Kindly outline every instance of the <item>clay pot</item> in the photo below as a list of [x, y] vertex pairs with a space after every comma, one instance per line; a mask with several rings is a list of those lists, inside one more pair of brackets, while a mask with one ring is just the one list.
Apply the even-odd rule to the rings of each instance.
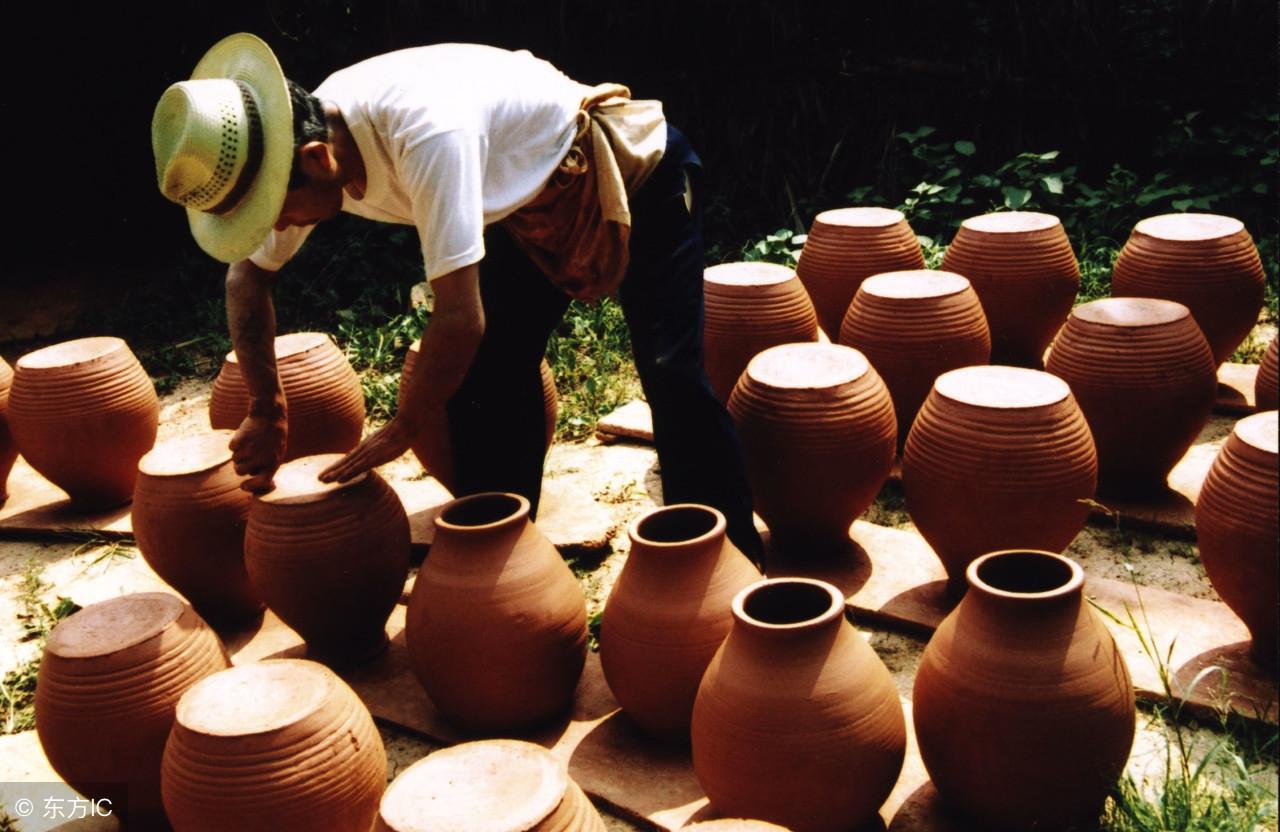
[[855, 207], [823, 211], [816, 216], [798, 260], [797, 274], [813, 302], [821, 328], [831, 337], [837, 337], [846, 311], [862, 281], [871, 275], [885, 272], [925, 268], [925, 263], [919, 241], [900, 211], [876, 207]]
[[780, 550], [796, 555], [807, 551], [818, 553], [849, 547], [848, 527], [868, 507], [890, 472], [896, 445], [896, 422], [890, 394], [876, 371], [858, 350], [834, 344], [791, 344], [770, 348], [752, 359], [727, 403], [741, 438], [757, 513], [763, 518]]
[[706, 373], [718, 398], [724, 403], [750, 359], [763, 350], [780, 344], [817, 341], [819, 333], [816, 314], [807, 292], [793, 271], [781, 265], [761, 262], [737, 262], [713, 266], [704, 272], [704, 294], [705, 306], [704, 345]]
[[762, 578], [757, 568], [725, 537], [726, 520], [718, 510], [700, 505], [684, 504], [655, 509], [634, 521], [627, 531], [632, 545], [624, 566], [609, 596], [600, 624], [600, 656], [605, 678], [623, 710], [647, 733], [668, 741], [687, 743], [694, 700], [705, 669], [732, 626], [731, 602], [738, 592]]
[[529, 501], [516, 494], [484, 493], [447, 503], [438, 517], [430, 555], [419, 572], [406, 614], [406, 638], [413, 669], [433, 703], [447, 719], [467, 731], [493, 734], [546, 721], [567, 712], [586, 659], [586, 605], [574, 575], [549, 540], [529, 520]]
[[479, 829], [496, 832], [605, 832], [604, 822], [579, 787], [566, 773], [564, 765], [543, 747], [526, 742], [504, 739], [465, 743], [430, 754], [401, 773], [384, 794], [373, 832], [434, 832], [447, 829]]
[[739, 593], [732, 602], [734, 625], [706, 671], [696, 698], [692, 724], [692, 756], [695, 773], [713, 807], [722, 815], [758, 818], [801, 832], [851, 829], [875, 815], [899, 776], [905, 754], [905, 727], [902, 707], [892, 677], [863, 637], [844, 618], [845, 599], [834, 586], [812, 579], [786, 578], [758, 582]]
[[1098, 452], [1098, 494], [1110, 496], [1138, 497], [1163, 493], [1170, 470], [1184, 455], [1209, 419], [1217, 390], [1216, 367], [1207, 342], [1186, 307], [1174, 302], [1145, 298], [1107, 298], [1077, 306], [1059, 334], [1048, 360], [1047, 371], [1067, 381], [1089, 425]]
[[1041, 369], [1043, 354], [1072, 308], [1079, 285], [1080, 273], [1075, 254], [1058, 217], [1034, 212], [1000, 212], [965, 219], [944, 256], [943, 268], [968, 277], [982, 304], [992, 339], [991, 362]]
[[1066, 382], [1046, 372], [1003, 366], [978, 366], [950, 371], [939, 377], [919, 413], [903, 450], [902, 478], [907, 508], [919, 531], [939, 557], [951, 579], [953, 592], [963, 591], [967, 564], [980, 555], [1005, 548], [1033, 548], [1062, 552], [1083, 527], [1096, 486], [1097, 456], [1088, 425]]
[[1112, 295], [1152, 297], [1175, 301], [1188, 307], [1208, 340], [1217, 364], [1225, 362], [1254, 327], [1263, 302], [1264, 272], [1256, 246], [1242, 222], [1229, 217], [1207, 214], [1170, 214], [1140, 220], [1117, 257], [1112, 274]]
[[372, 470], [346, 483], [321, 483], [318, 474], [342, 457], [339, 453], [302, 458], [283, 465], [276, 473], [274, 490], [252, 500], [245, 537], [245, 563], [252, 582], [268, 606], [306, 641], [309, 657], [338, 666], [362, 663], [378, 655], [387, 646], [385, 624], [401, 595], [409, 567], [410, 531], [405, 511], [395, 492]]
[[989, 553], [971, 563], [966, 572], [971, 587], [957, 608], [943, 620], [926, 647], [914, 683], [913, 716], [920, 753], [934, 785], [945, 800], [980, 824], [973, 828], [1042, 829], [1096, 821], [1108, 792], [1122, 773], [1135, 735], [1135, 702], [1129, 672], [1111, 634], [1083, 597], [1084, 571], [1072, 560], [1047, 552], [1019, 550]]
[[4, 360], [0, 358], [0, 506], [6, 501], [8, 494], [6, 486], [7, 480], [18, 454], [18, 450], [8, 425], [8, 400], [14, 372]]
[[1280, 355], [1278, 355], [1278, 344], [1280, 344], [1280, 337], [1273, 338], [1266, 351], [1257, 373], [1255, 384], [1255, 398], [1256, 406], [1259, 411], [1274, 410], [1280, 405], [1280, 394], [1278, 394], [1278, 365], [1280, 365]]
[[1200, 557], [1210, 582], [1224, 602], [1244, 621], [1253, 637], [1253, 653], [1256, 658], [1272, 667], [1276, 663], [1278, 622], [1276, 600], [1278, 594], [1276, 554], [1280, 530], [1278, 526], [1280, 491], [1277, 450], [1277, 412], [1273, 410], [1240, 419], [1218, 453], [1202, 487], [1196, 505], [1195, 518]]
[[[412, 442], [411, 449], [424, 469], [450, 490], [455, 489], [447, 417], [442, 407], [428, 414], [427, 425]], [[558, 412], [558, 397], [553, 373], [548, 363], [544, 359], [539, 366], [543, 392], [545, 427], [545, 446], [548, 450], [553, 442]], [[408, 380], [417, 361], [420, 349], [420, 341], [415, 341], [407, 351], [401, 375], [396, 409], [403, 408], [404, 396]]]
[[175, 829], [184, 832], [223, 832], [227, 830], [276, 830], [280, 832], [346, 832], [370, 829], [386, 784], [386, 757], [381, 737], [365, 705], [342, 679], [321, 664], [300, 660], [271, 660], [236, 667], [204, 679], [181, 698], [163, 760], [162, 784], [164, 804]]
[[191, 607], [168, 593], [138, 593], [91, 605], [58, 623], [48, 637], [38, 675], [35, 702], [37, 732], [46, 757], [59, 776], [87, 798], [110, 800], [114, 815], [128, 818], [131, 828], [165, 828], [160, 788], [161, 758], [180, 697], [198, 681], [229, 666], [228, 659], [216, 635]]
[[682, 828], [682, 830], [706, 832], [789, 832], [786, 828], [768, 822], [746, 819], [720, 819], [693, 824]]
[[939, 374], [956, 368], [988, 363], [991, 350], [991, 338], [980, 301], [966, 278], [950, 272], [919, 270], [874, 275], [863, 282], [848, 309], [839, 336], [840, 343], [863, 352], [889, 388], [897, 420], [897, 449], [901, 451], [917, 412]]
[[232, 432], [220, 431], [195, 434], [159, 444], [141, 458], [132, 509], [132, 528], [143, 557], [155, 573], [190, 600], [198, 613], [216, 627], [240, 625], [260, 613], [264, 605], [250, 582], [244, 563], [244, 537], [252, 496], [240, 488], [244, 478], [235, 474], [228, 445]]
[[[328, 334], [319, 332], [298, 332], [279, 336], [275, 340], [276, 365], [287, 404], [288, 424], [286, 460], [324, 453], [349, 451], [359, 443], [364, 425], [365, 407], [361, 384], [347, 359]], [[213, 429], [238, 429], [249, 411], [249, 397], [235, 351], [228, 353], [210, 394], [210, 424]]]
[[132, 497], [139, 459], [154, 443], [158, 425], [159, 401], [151, 381], [123, 339], [111, 337], [91, 337], [64, 342], [26, 354], [17, 361], [8, 404], [8, 425], [23, 457], [36, 471], [68, 493], [74, 503], [86, 509], [105, 509], [127, 503]]

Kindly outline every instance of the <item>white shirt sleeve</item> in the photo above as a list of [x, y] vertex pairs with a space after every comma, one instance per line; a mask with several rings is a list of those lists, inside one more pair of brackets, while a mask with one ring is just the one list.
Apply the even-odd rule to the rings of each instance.
[[397, 158], [398, 173], [411, 201], [414, 221], [420, 235], [426, 278], [431, 280], [482, 260], [484, 255], [483, 235], [484, 231], [483, 180], [487, 142], [484, 136], [472, 130], [459, 128], [436, 133], [410, 143]]
[[291, 260], [300, 248], [314, 226], [293, 226], [284, 231], [272, 230], [262, 245], [248, 258], [258, 267], [271, 272], [278, 271]]

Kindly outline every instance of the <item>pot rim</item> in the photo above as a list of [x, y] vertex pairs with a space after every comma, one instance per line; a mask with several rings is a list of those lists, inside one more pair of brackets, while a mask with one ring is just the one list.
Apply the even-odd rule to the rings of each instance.
[[[226, 428], [200, 432], [167, 440], [156, 444], [138, 460], [138, 470], [141, 475], [157, 478], [171, 479], [203, 474], [224, 466], [234, 458], [228, 444], [235, 432]], [[180, 453], [189, 449], [196, 453], [204, 454], [205, 458], [194, 464], [183, 465], [171, 460], [162, 460], [162, 452]], [[221, 440], [220, 450], [216, 440]]]
[[[114, 336], [90, 336], [57, 343], [28, 352], [17, 359], [14, 365], [15, 374], [19, 369], [25, 372], [63, 372], [101, 361], [122, 351], [132, 354], [125, 339]], [[75, 353], [84, 352], [65, 361], [57, 358], [59, 354], [69, 350]]]
[[1041, 233], [1062, 228], [1061, 219], [1055, 215], [1038, 211], [994, 211], [969, 217], [962, 221], [960, 228], [969, 233], [996, 235], [1016, 235]]
[[253, 504], [282, 505], [305, 505], [320, 502], [330, 498], [333, 494], [346, 490], [370, 479], [377, 479], [376, 471], [370, 469], [344, 482], [320, 482], [318, 474], [347, 455], [343, 453], [321, 453], [297, 458], [284, 463], [276, 471], [273, 478], [275, 487], [270, 491], [255, 495]]
[[1188, 244], [1205, 243], [1228, 238], [1247, 230], [1244, 223], [1238, 219], [1227, 215], [1204, 212], [1184, 212], [1158, 215], [1144, 218], [1136, 223], [1132, 232], [1155, 240], [1172, 244]]
[[[817, 579], [798, 577], [765, 578], [755, 582], [738, 592], [732, 603], [732, 610], [735, 620], [756, 629], [777, 632], [792, 632], [820, 627], [844, 616], [846, 603], [843, 594], [832, 584]], [[786, 623], [771, 623], [757, 618], [746, 611], [747, 602], [758, 592], [770, 592], [774, 586], [808, 586], [817, 588], [827, 593], [830, 602], [826, 609], [814, 616], [798, 621]]]
[[[277, 361], [296, 358], [316, 349], [322, 349], [328, 346], [338, 347], [330, 335], [324, 332], [308, 330], [277, 335], [273, 341], [273, 350]], [[238, 366], [238, 358], [235, 351], [231, 350], [224, 356], [224, 363], [230, 363]]]
[[[713, 507], [696, 503], [678, 503], [655, 508], [639, 516], [629, 524], [627, 532], [633, 544], [640, 543], [647, 547], [662, 550], [668, 550], [698, 545], [712, 540], [726, 533], [727, 521], [723, 513]], [[712, 516], [712, 526], [701, 534], [676, 540], [656, 540], [641, 534], [640, 526], [651, 521], [655, 518], [678, 513], [691, 513], [696, 512]]]
[[[1069, 596], [1082, 590], [1085, 575], [1083, 568], [1072, 559], [1050, 551], [1025, 548], [1015, 548], [989, 552], [973, 560], [966, 569], [966, 578], [971, 588], [978, 590], [987, 595], [1010, 600], [1044, 600]], [[985, 566], [993, 561], [1012, 557], [1034, 558], [1041, 563], [1052, 563], [1067, 570], [1065, 580], [1055, 586], [1040, 591], [1022, 591], [995, 586], [982, 577], [980, 573]]]
[[1243, 418], [1236, 422], [1232, 432], [1237, 439], [1256, 450], [1275, 456], [1280, 450], [1280, 440], [1277, 435], [1278, 413], [1275, 409], [1259, 412]]
[[[1101, 298], [1078, 305], [1071, 310], [1070, 318], [1077, 322], [1119, 329], [1134, 329], [1179, 324], [1192, 316], [1188, 307], [1179, 302], [1161, 298], [1134, 296]], [[1118, 320], [1107, 315], [1114, 311], [1130, 312], [1136, 316], [1128, 320]]]
[[1056, 406], [1072, 397], [1070, 386], [1061, 378], [1045, 371], [1007, 365], [985, 364], [957, 368], [941, 374], [936, 378], [929, 395], [937, 395], [962, 405], [987, 410], [1028, 410]]
[[797, 278], [794, 270], [784, 265], [760, 261], [733, 261], [712, 266], [704, 269], [704, 283], [719, 287], [723, 286], [736, 288], [779, 285]]
[[[452, 531], [460, 531], [493, 530], [526, 519], [530, 511], [530, 501], [520, 494], [509, 492], [483, 492], [453, 500], [442, 507], [434, 521], [437, 528]], [[448, 520], [445, 516], [462, 507], [467, 507], [477, 503], [481, 504], [500, 499], [515, 501], [515, 507], [503, 516], [489, 522], [473, 524], [462, 524]]]

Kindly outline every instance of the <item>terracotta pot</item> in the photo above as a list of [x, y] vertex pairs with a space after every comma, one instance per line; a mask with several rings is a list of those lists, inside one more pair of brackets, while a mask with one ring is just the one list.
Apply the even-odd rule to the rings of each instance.
[[1000, 212], [965, 219], [944, 256], [943, 268], [968, 277], [982, 303], [992, 338], [991, 362], [1041, 369], [1043, 354], [1071, 310], [1079, 285], [1080, 273], [1075, 254], [1058, 217], [1037, 212]]
[[0, 506], [6, 501], [8, 494], [6, 486], [7, 480], [18, 454], [18, 450], [8, 425], [8, 400], [14, 372], [4, 360], [0, 358]]
[[131, 828], [165, 828], [160, 788], [161, 758], [180, 697], [199, 680], [230, 666], [218, 637], [190, 606], [168, 593], [138, 593], [91, 605], [58, 623], [48, 637], [38, 675], [35, 699], [36, 725], [43, 751], [57, 775], [86, 797], [110, 800], [114, 815], [128, 818]]
[[154, 386], [125, 342], [115, 337], [90, 337], [57, 344], [26, 354], [17, 361], [8, 404], [8, 423], [22, 455], [33, 468], [68, 494], [78, 506], [91, 509], [108, 508], [127, 503], [132, 496], [140, 457], [153, 445], [157, 431], [159, 406]]
[[1224, 363], [1254, 327], [1263, 302], [1264, 273], [1254, 240], [1238, 219], [1210, 214], [1171, 214], [1148, 218], [1137, 223], [1113, 265], [1112, 295], [1156, 297], [1178, 302], [1188, 307], [1208, 340], [1217, 364]]
[[1174, 302], [1145, 298], [1108, 298], [1077, 306], [1059, 334], [1048, 360], [1047, 371], [1067, 381], [1089, 425], [1098, 452], [1098, 494], [1110, 496], [1138, 497], [1164, 493], [1169, 472], [1191, 446], [1210, 417], [1217, 389], [1216, 367], [1208, 343], [1186, 307]]
[[132, 528], [143, 557], [156, 574], [189, 599], [199, 614], [217, 627], [239, 625], [259, 614], [264, 605], [250, 582], [244, 563], [244, 537], [252, 496], [239, 487], [245, 478], [235, 474], [229, 448], [230, 430], [195, 434], [159, 444], [141, 458], [132, 509]]
[[819, 332], [816, 314], [807, 292], [793, 271], [781, 265], [761, 262], [737, 262], [713, 266], [705, 271], [703, 284], [705, 305], [704, 344], [706, 373], [717, 396], [724, 403], [750, 359], [767, 348], [786, 343], [817, 341]]
[[1280, 344], [1280, 337], [1273, 338], [1266, 351], [1257, 373], [1255, 384], [1255, 396], [1256, 406], [1259, 411], [1274, 410], [1280, 405], [1280, 394], [1278, 394], [1278, 365], [1280, 365], [1280, 355], [1278, 355], [1278, 344]]
[[837, 337], [846, 311], [862, 281], [871, 275], [885, 272], [925, 268], [925, 263], [919, 241], [901, 212], [892, 209], [873, 207], [854, 207], [821, 212], [815, 218], [798, 260], [797, 275], [808, 292], [817, 313], [819, 324], [829, 337]]
[[381, 737], [365, 705], [342, 679], [320, 664], [301, 660], [270, 660], [236, 667], [211, 676], [193, 687], [179, 702], [170, 738], [164, 752], [162, 782], [164, 804], [175, 829], [184, 832], [222, 832], [239, 829], [284, 832], [350, 832], [370, 829], [386, 784], [386, 757]]
[[1021, 550], [989, 553], [971, 563], [967, 571], [970, 588], [958, 607], [941, 623], [925, 649], [914, 683], [913, 716], [921, 755], [934, 785], [945, 800], [979, 823], [975, 828], [1042, 829], [1096, 821], [1106, 796], [1123, 772], [1135, 735], [1135, 700], [1128, 669], [1111, 635], [1083, 597], [1084, 571], [1072, 560], [1047, 552]]
[[541, 746], [516, 740], [502, 739], [466, 743], [432, 753], [407, 769], [386, 789], [373, 832], [434, 832], [447, 829], [481, 829], [496, 832], [605, 832], [603, 820], [558, 759]]
[[[411, 450], [425, 470], [452, 491], [456, 485], [453, 474], [447, 417], [442, 407], [429, 414], [428, 423], [411, 444]], [[558, 413], [558, 396], [553, 373], [548, 363], [544, 359], [539, 366], [543, 393], [545, 428], [545, 448], [549, 449], [553, 441]], [[420, 349], [420, 341], [415, 341], [407, 351], [400, 379], [397, 407], [402, 409], [407, 382], [416, 364]]]
[[694, 824], [681, 828], [690, 832], [697, 830], [703, 832], [789, 832], [786, 828], [768, 822], [746, 819], [719, 819]]
[[335, 665], [359, 664], [378, 655], [387, 645], [385, 624], [401, 595], [409, 568], [410, 530], [405, 511], [395, 492], [372, 470], [346, 483], [321, 483], [318, 474], [341, 457], [338, 453], [298, 459], [279, 468], [273, 491], [252, 500], [245, 537], [245, 562], [252, 582], [269, 608], [306, 640], [309, 657]]
[[[324, 453], [349, 451], [359, 443], [364, 425], [365, 407], [361, 384], [347, 359], [328, 334], [317, 332], [299, 332], [278, 336], [275, 340], [276, 363], [288, 410], [287, 460]], [[235, 351], [227, 354], [210, 396], [210, 424], [213, 429], [238, 429], [248, 412], [249, 398]]]
[[1277, 581], [1278, 502], [1280, 498], [1277, 449], [1277, 412], [1272, 410], [1240, 420], [1218, 453], [1202, 487], [1196, 505], [1196, 527], [1200, 557], [1211, 584], [1225, 603], [1244, 621], [1253, 637], [1253, 654], [1268, 666], [1276, 664], [1278, 622], [1276, 600], [1279, 593]]
[[796, 556], [805, 551], [817, 553], [849, 547], [848, 527], [870, 504], [890, 472], [896, 445], [896, 422], [889, 390], [863, 355], [852, 348], [829, 344], [793, 344], [774, 347], [753, 358], [727, 404], [741, 437], [757, 513], [763, 518], [780, 550]]
[[979, 555], [1006, 548], [1033, 548], [1062, 552], [1082, 529], [1090, 509], [1083, 501], [1094, 496], [1097, 476], [1097, 456], [1088, 425], [1066, 382], [1046, 372], [1003, 366], [985, 366], [956, 369], [940, 376], [918, 415], [903, 451], [902, 478], [907, 508], [919, 531], [938, 555], [950, 577], [953, 591], [963, 591], [967, 565]]
[[790, 578], [762, 581], [740, 592], [733, 602], [734, 625], [709, 666], [697, 694], [692, 721], [692, 755], [695, 774], [719, 814], [762, 819], [801, 832], [851, 829], [875, 815], [895, 784], [905, 756], [905, 727], [902, 708], [892, 677], [866, 641], [844, 618], [845, 599], [835, 587], [817, 580]]
[[586, 659], [586, 605], [574, 575], [549, 540], [529, 521], [529, 501], [516, 494], [485, 493], [447, 503], [436, 520], [436, 533], [429, 556], [418, 574], [406, 615], [406, 638], [413, 669], [434, 704], [446, 718], [465, 730], [491, 734], [546, 721], [567, 712]]
[[897, 421], [897, 449], [901, 451], [917, 412], [939, 374], [956, 368], [988, 363], [991, 350], [991, 338], [980, 301], [966, 278], [950, 272], [921, 270], [874, 275], [863, 282], [848, 309], [839, 336], [840, 343], [863, 352], [889, 388]]
[[694, 700], [705, 669], [732, 626], [731, 602], [738, 592], [762, 578], [757, 568], [725, 537], [726, 520], [718, 510], [705, 506], [686, 504], [655, 509], [634, 521], [628, 529], [631, 546], [626, 562], [609, 595], [600, 625], [600, 657], [606, 680], [624, 711], [645, 731], [664, 740], [687, 743]]

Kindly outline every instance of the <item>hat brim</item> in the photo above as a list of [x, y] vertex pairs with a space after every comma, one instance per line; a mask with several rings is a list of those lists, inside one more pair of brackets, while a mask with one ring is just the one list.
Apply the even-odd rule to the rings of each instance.
[[241, 261], [257, 250], [268, 237], [283, 207], [291, 169], [294, 145], [292, 108], [286, 80], [278, 61], [268, 45], [253, 34], [239, 33], [225, 38], [210, 48], [194, 69], [191, 79], [228, 79], [246, 82], [257, 98], [263, 133], [263, 156], [259, 170], [244, 196], [232, 209], [220, 215], [187, 208], [188, 218], [194, 239], [205, 252], [220, 261], [230, 263]]

